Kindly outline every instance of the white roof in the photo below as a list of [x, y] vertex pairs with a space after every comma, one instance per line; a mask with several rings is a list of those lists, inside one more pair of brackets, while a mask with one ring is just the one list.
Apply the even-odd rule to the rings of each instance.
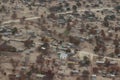
[[96, 61], [96, 63], [100, 63], [103, 64], [105, 62], [103, 61]]
[[97, 76], [93, 74], [92, 76], [95, 77]]
[[45, 75], [40, 74], [36, 74], [36, 77], [44, 77]]

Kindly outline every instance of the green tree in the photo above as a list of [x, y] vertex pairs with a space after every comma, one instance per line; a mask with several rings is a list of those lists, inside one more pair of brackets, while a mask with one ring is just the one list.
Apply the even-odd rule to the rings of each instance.
[[12, 33], [13, 35], [18, 32], [18, 29], [16, 27], [12, 29]]
[[72, 7], [73, 12], [76, 12], [77, 11], [77, 7], [78, 6], [74, 5]]

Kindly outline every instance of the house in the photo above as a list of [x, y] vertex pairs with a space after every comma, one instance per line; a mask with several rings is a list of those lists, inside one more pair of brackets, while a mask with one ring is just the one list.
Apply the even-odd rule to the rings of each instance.
[[15, 80], [15, 76], [16, 75], [12, 74], [7, 75], [9, 76], [9, 80]]
[[71, 73], [71, 75], [78, 75], [79, 73], [79, 71], [77, 70], [72, 70]]
[[119, 52], [118, 57], [120, 57], [120, 53]]
[[65, 52], [58, 52], [59, 58], [65, 60], [69, 57], [68, 56]]
[[104, 65], [106, 63], [103, 61], [96, 61], [96, 63], [99, 67], [99, 65]]
[[110, 65], [114, 65], [118, 64], [117, 61], [110, 61]]
[[91, 80], [97, 80], [96, 75], [92, 75], [91, 78]]
[[36, 74], [36, 80], [43, 80], [43, 77], [45, 77], [45, 75], [40, 74]]

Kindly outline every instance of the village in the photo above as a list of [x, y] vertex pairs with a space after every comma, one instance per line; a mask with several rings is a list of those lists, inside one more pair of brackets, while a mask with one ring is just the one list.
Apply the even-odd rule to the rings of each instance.
[[120, 0], [0, 0], [0, 80], [120, 80]]

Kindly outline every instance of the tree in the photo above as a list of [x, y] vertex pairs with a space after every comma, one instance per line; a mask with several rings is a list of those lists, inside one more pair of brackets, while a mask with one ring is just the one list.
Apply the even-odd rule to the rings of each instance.
[[65, 5], [65, 7], [69, 7], [70, 4], [66, 2]]
[[106, 20], [104, 20], [103, 24], [105, 27], [109, 27], [109, 22]]
[[9, 0], [2, 0], [3, 3], [7, 3]]
[[76, 3], [77, 7], [80, 7], [82, 5], [80, 4], [82, 3], [78, 2]]
[[23, 24], [25, 21], [26, 17], [24, 15], [20, 20], [20, 24]]
[[114, 9], [118, 12], [120, 11], [120, 6], [116, 6]]
[[17, 13], [15, 12], [14, 11], [11, 17], [12, 19], [16, 19], [17, 17]]
[[75, 45], [77, 45], [77, 47], [80, 43], [80, 41], [78, 37], [70, 36], [69, 37], [69, 41]]
[[110, 20], [115, 20], [116, 16], [114, 15], [106, 15], [104, 18], [105, 21]]
[[71, 9], [69, 7], [65, 10], [70, 11]]
[[0, 41], [2, 39], [2, 35], [0, 33]]
[[12, 29], [12, 33], [13, 35], [18, 32], [18, 29], [16, 27]]
[[77, 10], [77, 6], [75, 5], [72, 6], [73, 12], [76, 12]]
[[5, 12], [6, 10], [5, 6], [3, 4], [1, 7], [1, 12]]
[[11, 3], [14, 3], [16, 1], [14, 0], [10, 0]]
[[75, 79], [77, 80], [82, 80], [80, 76]]
[[12, 59], [10, 59], [10, 61], [14, 69], [16, 69], [17, 65], [18, 67], [19, 61]]
[[33, 40], [29, 40], [29, 39], [25, 41], [24, 40], [24, 45], [27, 49], [28, 48], [32, 47], [33, 43], [34, 43]]
[[58, 5], [60, 11], [63, 11], [63, 4], [61, 3], [59, 3], [59, 7]]
[[84, 56], [83, 61], [82, 59], [81, 64], [82, 66], [86, 66], [90, 65], [90, 61], [88, 57], [86, 56]]
[[89, 74], [90, 74], [88, 70], [84, 70], [82, 73], [83, 80], [89, 80]]

